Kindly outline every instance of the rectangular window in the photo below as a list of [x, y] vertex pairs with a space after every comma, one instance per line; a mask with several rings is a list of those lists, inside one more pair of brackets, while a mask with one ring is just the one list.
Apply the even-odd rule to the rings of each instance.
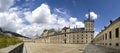
[[104, 34], [103, 36], [103, 41], [104, 39]]
[[82, 36], [83, 36], [83, 35], [82, 34]]
[[112, 37], [111, 38], [112, 34], [110, 30], [109, 35], [109, 39], [113, 38]]
[[119, 28], [116, 28], [115, 31], [116, 38], [120, 37], [119, 36]]
[[66, 33], [65, 36], [66, 38]]
[[105, 35], [105, 39], [107, 40], [107, 32]]
[[107, 45], [107, 43], [104, 44]]
[[83, 44], [83, 41], [82, 42]]
[[113, 44], [109, 43], [110, 46]]
[[116, 46], [119, 46], [119, 43], [116, 43]]

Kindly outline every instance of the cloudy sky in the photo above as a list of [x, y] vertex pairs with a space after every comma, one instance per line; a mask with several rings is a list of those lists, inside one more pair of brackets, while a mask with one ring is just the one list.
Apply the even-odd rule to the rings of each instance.
[[55, 28], [56, 30], [65, 26], [69, 26], [70, 25], [72, 29], [73, 27], [77, 25], [79, 27], [84, 27], [84, 20], [87, 19], [88, 10], [90, 9], [91, 10], [90, 15], [91, 13], [91, 18], [95, 20], [95, 34], [96, 34], [107, 25], [109, 24], [109, 20], [113, 20], [119, 17], [120, 15], [120, 6], [119, 0], [0, 0], [0, 27], [5, 31], [9, 31], [16, 32], [25, 36], [29, 37], [33, 37], [33, 36], [41, 34], [44, 29], [46, 29]]

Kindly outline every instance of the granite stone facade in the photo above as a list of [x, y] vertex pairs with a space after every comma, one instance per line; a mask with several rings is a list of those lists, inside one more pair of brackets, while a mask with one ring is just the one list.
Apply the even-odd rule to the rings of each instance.
[[93, 21], [90, 17], [90, 13], [87, 20], [84, 20], [84, 24], [85, 24], [84, 28], [76, 28], [78, 27], [75, 28], [65, 27], [61, 29], [63, 30], [59, 31], [55, 31], [54, 29], [50, 29], [50, 30], [45, 29], [40, 37], [41, 38], [39, 38], [35, 41], [39, 42], [46, 43], [56, 43], [71, 44], [85, 44], [89, 43], [93, 40], [94, 36], [93, 38], [94, 34], [94, 19]]
[[94, 44], [102, 46], [111, 48], [118, 49], [120, 50], [120, 17], [115, 20], [113, 21], [110, 21], [110, 23], [107, 27], [106, 25], [102, 31], [101, 29], [101, 32], [94, 38], [93, 42]]

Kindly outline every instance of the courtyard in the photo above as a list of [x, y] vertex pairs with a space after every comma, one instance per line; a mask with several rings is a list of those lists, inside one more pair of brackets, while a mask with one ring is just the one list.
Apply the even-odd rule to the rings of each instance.
[[116, 50], [112, 49], [99, 46], [91, 44], [85, 44], [87, 45], [83, 44], [57, 44], [43, 43], [39, 43], [29, 42], [25, 42], [24, 44], [23, 53], [119, 53], [119, 50]]
[[40, 43], [24, 43], [24, 53], [80, 53], [84, 52], [82, 51], [85, 47], [85, 45], [83, 44], [54, 44]]

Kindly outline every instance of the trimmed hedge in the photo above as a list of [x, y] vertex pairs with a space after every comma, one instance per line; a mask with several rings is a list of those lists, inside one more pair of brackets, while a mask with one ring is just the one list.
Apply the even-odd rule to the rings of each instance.
[[10, 37], [6, 35], [2, 34], [0, 34], [0, 48], [2, 48], [6, 47], [10, 45], [14, 45], [18, 43], [22, 42], [22, 40], [16, 37]]

